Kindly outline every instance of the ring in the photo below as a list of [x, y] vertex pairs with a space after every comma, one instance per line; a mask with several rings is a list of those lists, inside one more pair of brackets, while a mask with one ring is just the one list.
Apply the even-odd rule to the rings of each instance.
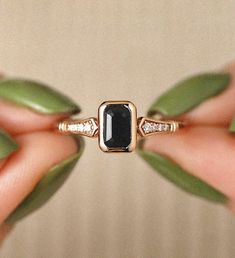
[[141, 117], [137, 118], [137, 110], [134, 104], [129, 101], [105, 101], [99, 106], [98, 113], [98, 119], [94, 117], [83, 119], [70, 119], [59, 122], [58, 129], [61, 133], [72, 134], [76, 134], [93, 138], [98, 137], [99, 145], [100, 149], [105, 152], [131, 152], [135, 149], [137, 141], [137, 135], [144, 137], [161, 133], [173, 133], [183, 126], [183, 122], [175, 121], [158, 120], [146, 117]]

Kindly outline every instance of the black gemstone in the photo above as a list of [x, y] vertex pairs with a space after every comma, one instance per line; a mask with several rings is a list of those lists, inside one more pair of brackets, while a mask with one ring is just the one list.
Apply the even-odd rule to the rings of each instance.
[[103, 125], [103, 134], [104, 144], [110, 149], [127, 149], [130, 144], [132, 139], [131, 130], [131, 111], [128, 105], [122, 104], [108, 104], [104, 110], [103, 117], [104, 124]]

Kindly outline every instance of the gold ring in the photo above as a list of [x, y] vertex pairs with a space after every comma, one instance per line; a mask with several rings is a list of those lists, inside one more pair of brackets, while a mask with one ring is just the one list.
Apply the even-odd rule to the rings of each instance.
[[183, 123], [178, 121], [173, 121], [159, 120], [146, 117], [141, 117], [137, 118], [137, 110], [134, 104], [129, 101], [106, 101], [99, 106], [98, 113], [98, 119], [93, 117], [82, 119], [72, 119], [61, 121], [58, 125], [58, 130], [63, 133], [70, 134], [76, 134], [93, 138], [98, 137], [100, 149], [105, 152], [131, 152], [135, 149], [137, 141], [137, 135], [144, 137], [161, 133], [173, 133], [183, 126]]

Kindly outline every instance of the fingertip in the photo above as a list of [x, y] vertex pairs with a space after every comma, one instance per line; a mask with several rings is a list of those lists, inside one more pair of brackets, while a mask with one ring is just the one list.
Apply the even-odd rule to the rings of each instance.
[[71, 114], [67, 113], [55, 114], [43, 114], [35, 112], [25, 107], [22, 107], [1, 99], [0, 102], [0, 126], [13, 135], [29, 133], [37, 131], [48, 130], [52, 129], [58, 121], [67, 117]]
[[[151, 153], [155, 153], [168, 158], [190, 174], [209, 184], [232, 200], [235, 200], [235, 196], [234, 185], [235, 179], [233, 165], [235, 161], [234, 154], [235, 138], [228, 134], [226, 129], [207, 126], [199, 126], [186, 129], [188, 130], [183, 129], [178, 133], [165, 135], [161, 135], [147, 138], [143, 146], [143, 150]], [[172, 172], [171, 176], [174, 176], [174, 172]]]
[[9, 215], [23, 200], [34, 188], [44, 175], [45, 176], [51, 168], [72, 157], [77, 153], [80, 153], [81, 146], [73, 137], [66, 135], [62, 135], [55, 132], [36, 132], [34, 133], [18, 136], [17, 135], [16, 140], [21, 147], [19, 151], [13, 155], [9, 161], [5, 165], [0, 174], [0, 201], [2, 209], [0, 215], [0, 223], [6, 219]]

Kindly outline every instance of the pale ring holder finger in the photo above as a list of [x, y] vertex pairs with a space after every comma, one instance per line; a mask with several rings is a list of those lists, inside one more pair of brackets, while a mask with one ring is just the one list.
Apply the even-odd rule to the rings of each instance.
[[98, 113], [98, 119], [93, 117], [85, 119], [73, 119], [62, 121], [58, 124], [58, 130], [63, 133], [70, 134], [76, 134], [93, 138], [98, 137], [100, 149], [105, 152], [131, 152], [135, 149], [138, 135], [142, 137], [163, 133], [173, 133], [183, 126], [183, 122], [175, 121], [158, 120], [146, 117], [141, 117], [137, 118], [137, 110], [134, 104], [129, 101], [106, 101], [99, 106]]

